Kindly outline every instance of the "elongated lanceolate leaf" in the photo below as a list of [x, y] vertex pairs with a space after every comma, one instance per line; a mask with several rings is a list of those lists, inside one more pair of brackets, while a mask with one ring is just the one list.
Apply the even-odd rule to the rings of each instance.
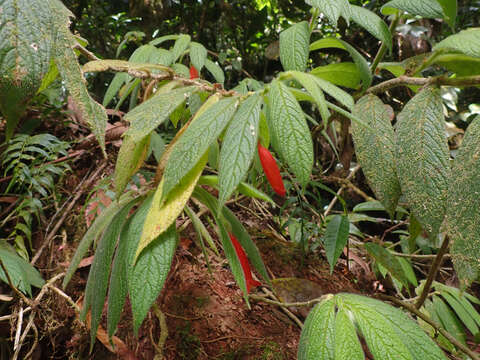
[[337, 26], [338, 17], [342, 16], [348, 24], [350, 18], [352, 15], [351, 6], [347, 0], [306, 0], [305, 2], [310, 5], [319, 9], [321, 13], [323, 13], [334, 26]]
[[324, 38], [313, 42], [310, 46], [310, 51], [326, 48], [337, 48], [342, 49], [348, 51], [359, 71], [360, 75], [362, 81], [363, 89], [367, 89], [371, 84], [373, 78], [369, 68], [368, 64], [363, 56], [352, 46], [344, 41], [340, 39], [334, 38]]
[[386, 15], [394, 14], [398, 10], [404, 11], [410, 14], [414, 15], [418, 15], [425, 18], [443, 18], [443, 10], [441, 4], [436, 0], [425, 0], [421, 1], [411, 0], [392, 0], [381, 7], [381, 12]]
[[225, 76], [223, 71], [220, 66], [216, 63], [212, 61], [207, 58], [206, 60], [205, 58], [205, 66], [206, 68], [212, 75], [217, 82], [223, 85], [225, 81]]
[[371, 127], [367, 128], [355, 122], [352, 122], [352, 132], [357, 158], [368, 181], [377, 198], [381, 201], [388, 213], [393, 217], [401, 193], [400, 186], [395, 167], [395, 136], [391, 120], [393, 114], [393, 110], [382, 102], [379, 98], [374, 95], [366, 95], [359, 100], [353, 109], [352, 113], [360, 118]]
[[128, 243], [127, 270], [127, 276], [128, 292], [132, 308], [134, 331], [138, 335], [138, 330], [149, 310], [162, 288], [169, 271], [177, 243], [177, 233], [174, 225], [152, 242], [142, 253], [135, 262], [135, 257], [144, 224], [153, 199], [149, 198], [137, 211], [129, 227], [129, 233], [127, 239]]
[[326, 252], [327, 259], [330, 265], [330, 273], [332, 273], [335, 265], [345, 246], [347, 245], [350, 225], [347, 216], [343, 215], [334, 215], [333, 217], [327, 225], [324, 236], [324, 244]]
[[331, 298], [316, 305], [310, 312], [304, 324], [300, 339], [297, 356], [298, 360], [314, 360], [318, 359], [327, 360], [335, 360], [335, 299]]
[[275, 141], [277, 141], [278, 150], [301, 184], [304, 185], [308, 182], [313, 166], [313, 145], [310, 132], [301, 108], [294, 96], [282, 82], [277, 80], [272, 82], [268, 96], [269, 100], [268, 113], [270, 131], [274, 134]]
[[444, 39], [434, 46], [433, 50], [447, 49], [462, 53], [474, 57], [480, 57], [480, 28], [471, 28], [462, 31], [456, 34], [454, 34]]
[[388, 27], [386, 23], [377, 15], [373, 12], [365, 8], [358, 6], [354, 5], [350, 5], [351, 9], [351, 19], [358, 24], [364, 28], [372, 35], [381, 41], [386, 44], [386, 45], [390, 52], [392, 48], [392, 36]]
[[176, 41], [175, 42], [173, 49], [172, 50], [171, 49], [173, 62], [176, 62], [177, 60], [189, 46], [191, 39], [189, 35], [180, 35]]
[[191, 42], [190, 45], [190, 58], [193, 65], [196, 68], [198, 72], [200, 72], [205, 64], [205, 61], [207, 57], [207, 51], [205, 47], [201, 44], [196, 42]]
[[454, 266], [463, 288], [479, 278], [480, 270], [480, 214], [475, 210], [480, 209], [480, 157], [480, 116], [477, 116], [468, 127], [461, 146], [454, 161], [447, 199], [447, 216], [448, 232], [452, 242], [451, 249]]
[[227, 98], [214, 103], [192, 122], [173, 146], [165, 169], [164, 176], [163, 195], [167, 196], [170, 192], [199, 161], [213, 142], [217, 139], [220, 134], [230, 121], [236, 111], [238, 102], [238, 98]]
[[280, 59], [283, 67], [286, 71], [291, 70], [305, 71], [307, 64], [309, 51], [310, 33], [309, 27], [307, 21], [303, 21], [298, 23], [283, 31], [280, 35]]
[[396, 147], [397, 151], [397, 172], [404, 195], [413, 213], [432, 239], [436, 239], [446, 211], [446, 200], [450, 175], [449, 152], [446, 136], [442, 104], [439, 90], [427, 88], [410, 100], [399, 115], [396, 129], [397, 139]]
[[207, 161], [207, 154], [205, 154], [195, 166], [181, 181], [169, 195], [165, 198], [162, 197], [162, 193], [163, 181], [161, 182], [156, 191], [150, 208], [146, 217], [141, 236], [135, 255], [135, 262], [143, 250], [153, 241], [170, 227], [183, 210], [190, 197]]
[[[20, 117], [23, 113], [29, 100], [35, 95], [50, 67], [50, 61], [54, 51], [53, 47], [56, 39], [57, 27], [64, 26], [69, 23], [69, 17], [73, 16], [59, 1], [41, 0], [0, 0], [0, 109], [1, 113], [7, 119], [6, 136], [7, 142], [13, 134]], [[53, 12], [54, 7], [59, 12], [57, 17]]]
[[311, 74], [336, 85], [345, 87], [355, 89], [359, 86], [360, 82], [360, 76], [359, 71], [357, 67], [354, 63], [350, 62], [342, 62], [340, 63], [334, 63], [323, 66], [315, 67], [317, 68], [312, 69]]
[[365, 248], [370, 255], [381, 265], [387, 269], [391, 275], [406, 287], [408, 288], [408, 281], [402, 266], [397, 258], [393, 255], [387, 250], [381, 246], [375, 243], [366, 243]]
[[134, 199], [118, 212], [106, 229], [104, 234], [98, 243], [94, 258], [90, 270], [86, 288], [83, 306], [80, 316], [81, 320], [85, 322], [85, 316], [91, 306], [91, 323], [90, 327], [91, 345], [92, 350], [95, 340], [97, 331], [103, 311], [111, 265], [116, 245], [124, 224], [131, 209], [139, 199]]
[[232, 120], [225, 134], [220, 153], [219, 168], [219, 204], [223, 205], [240, 183], [245, 177], [249, 168], [257, 147], [257, 143], [259, 128], [260, 109], [262, 104], [262, 96], [257, 94], [249, 97], [242, 103]]

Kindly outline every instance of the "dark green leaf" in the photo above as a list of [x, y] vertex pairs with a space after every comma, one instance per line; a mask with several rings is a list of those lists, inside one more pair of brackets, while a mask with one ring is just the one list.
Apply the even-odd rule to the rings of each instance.
[[432, 240], [436, 239], [446, 211], [446, 200], [450, 175], [449, 152], [446, 136], [442, 104], [439, 91], [428, 87], [410, 100], [399, 115], [396, 127], [397, 140], [396, 147], [397, 154], [396, 158], [397, 172], [403, 193], [414, 215], [428, 233]]
[[442, 325], [443, 328], [447, 331], [459, 341], [464, 344], [466, 344], [466, 335], [462, 326], [459, 320], [449, 307], [445, 304], [441, 298], [437, 296], [433, 296], [432, 301], [433, 301], [433, 305]]
[[327, 225], [324, 236], [324, 244], [326, 252], [327, 259], [330, 265], [330, 272], [332, 273], [335, 265], [337, 261], [348, 241], [349, 229], [350, 224], [347, 216], [343, 215], [334, 215]]
[[377, 15], [373, 12], [365, 8], [358, 6], [354, 5], [350, 5], [351, 9], [351, 19], [358, 24], [364, 28], [373, 36], [385, 43], [389, 51], [393, 50], [392, 49], [392, 36], [388, 27], [386, 23]]
[[377, 198], [381, 201], [388, 213], [393, 217], [397, 206], [398, 200], [401, 194], [400, 184], [397, 175], [395, 167], [395, 135], [391, 122], [393, 115], [393, 109], [383, 103], [379, 98], [374, 95], [366, 95], [359, 100], [353, 109], [352, 113], [362, 119], [371, 128], [367, 128], [355, 122], [352, 122], [352, 132], [357, 158], [368, 181]]
[[387, 250], [381, 246], [375, 243], [366, 243], [365, 248], [370, 255], [380, 264], [384, 267], [390, 272], [391, 276], [395, 278], [403, 284], [408, 289], [408, 281], [406, 277], [403, 269], [398, 259]]

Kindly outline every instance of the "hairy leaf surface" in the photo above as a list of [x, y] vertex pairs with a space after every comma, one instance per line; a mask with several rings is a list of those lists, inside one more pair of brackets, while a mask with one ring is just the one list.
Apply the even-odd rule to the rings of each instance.
[[310, 33], [309, 27], [307, 21], [302, 21], [283, 31], [280, 35], [280, 59], [283, 67], [286, 71], [292, 70], [305, 71], [307, 64], [309, 51]]
[[396, 147], [397, 157], [397, 172], [404, 195], [413, 213], [431, 239], [436, 239], [446, 211], [446, 200], [450, 175], [449, 152], [445, 131], [445, 126], [441, 99], [439, 90], [428, 88], [419, 93], [409, 101], [399, 115], [396, 129], [397, 139]]
[[386, 23], [377, 15], [373, 12], [363, 7], [354, 5], [350, 5], [351, 9], [351, 19], [358, 24], [367, 30], [370, 34], [386, 44], [389, 51], [393, 50], [392, 49], [392, 36], [388, 27]]
[[434, 46], [433, 50], [448, 49], [452, 50], [474, 57], [480, 57], [480, 28], [471, 28], [459, 32], [448, 37], [438, 43]]
[[347, 216], [343, 215], [334, 215], [333, 217], [327, 225], [325, 232], [324, 239], [324, 243], [327, 259], [330, 265], [330, 273], [332, 273], [335, 265], [337, 261], [348, 241], [349, 230], [350, 226]]
[[323, 13], [334, 26], [337, 26], [337, 23], [340, 16], [342, 16], [346, 21], [348, 23], [352, 14], [351, 10], [351, 6], [347, 0], [306, 0], [305, 2], [310, 5], [319, 9], [321, 13]]
[[352, 134], [355, 145], [356, 155], [358, 160], [362, 167], [363, 172], [376, 196], [380, 200], [391, 217], [393, 217], [401, 193], [400, 184], [397, 176], [395, 164], [395, 136], [393, 127], [391, 124], [391, 118], [393, 114], [393, 110], [382, 102], [379, 98], [374, 95], [366, 95], [357, 102], [352, 112], [371, 127], [367, 128], [355, 122], [352, 122]]

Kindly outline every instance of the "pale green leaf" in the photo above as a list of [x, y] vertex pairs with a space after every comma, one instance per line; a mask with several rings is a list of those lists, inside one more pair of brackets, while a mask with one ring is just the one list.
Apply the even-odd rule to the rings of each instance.
[[332, 273], [335, 265], [344, 248], [347, 244], [348, 240], [349, 230], [350, 224], [347, 216], [343, 215], [334, 215], [327, 225], [326, 228], [323, 240], [326, 253], [327, 259], [330, 265], [330, 273]]
[[292, 70], [305, 71], [307, 64], [309, 51], [310, 33], [309, 26], [305, 20], [294, 25], [280, 33], [280, 59], [283, 67], [286, 71]]
[[395, 165], [395, 135], [391, 122], [393, 115], [393, 109], [383, 103], [379, 98], [374, 95], [366, 95], [359, 100], [353, 109], [352, 113], [360, 118], [371, 127], [367, 128], [355, 122], [352, 123], [352, 134], [355, 145], [356, 155], [369, 184], [376, 196], [382, 203], [389, 214], [393, 217], [401, 193], [400, 184], [397, 175]]
[[189, 35], [181, 34], [175, 42], [173, 49], [171, 50], [173, 63], [174, 62], [176, 62], [179, 57], [186, 51], [190, 44], [191, 39]]
[[323, 66], [316, 67], [310, 73], [320, 78], [336, 85], [345, 87], [353, 89], [356, 89], [360, 83], [360, 76], [359, 71], [355, 63], [349, 62], [342, 62], [340, 63], [334, 63]]
[[480, 270], [480, 216], [478, 212], [471, 209], [480, 209], [480, 198], [478, 194], [480, 190], [480, 162], [479, 158], [480, 150], [480, 116], [477, 116], [468, 127], [460, 148], [454, 160], [448, 194], [447, 203], [451, 205], [447, 209], [448, 232], [452, 241], [451, 250], [454, 266], [463, 288], [479, 278]]
[[188, 174], [182, 178], [180, 182], [167, 197], [163, 197], [163, 193], [162, 189], [164, 184], [164, 180], [161, 181], [156, 191], [150, 208], [146, 217], [141, 236], [135, 256], [135, 261], [145, 248], [168, 229], [180, 214], [188, 201], [203, 170], [207, 161], [206, 153]]
[[268, 94], [269, 103], [268, 110], [269, 128], [275, 139], [278, 143], [278, 150], [286, 162], [301, 184], [305, 185], [309, 180], [313, 165], [313, 145], [311, 135], [302, 110], [299, 104], [293, 95], [285, 85], [277, 80], [271, 83], [270, 90]]
[[234, 114], [237, 108], [238, 99], [233, 97], [223, 99], [215, 103], [209, 107], [190, 124], [182, 135], [174, 144], [167, 163], [164, 174], [163, 194], [166, 196], [183, 178], [198, 163], [200, 159], [206, 152], [210, 146], [217, 138], [230, 121]]
[[462, 325], [459, 320], [453, 312], [444, 302], [441, 298], [437, 296], [433, 296], [432, 299], [433, 305], [437, 314], [438, 318], [439, 318], [443, 328], [447, 331], [459, 341], [464, 344], [466, 344], [466, 335]]
[[373, 12], [365, 8], [358, 6], [354, 5], [350, 5], [351, 9], [351, 19], [358, 24], [367, 30], [370, 34], [378, 39], [384, 43], [387, 47], [390, 52], [392, 49], [392, 36], [388, 27], [386, 23], [377, 15]]
[[[473, 317], [469, 311], [464, 307], [460, 300], [456, 298], [447, 292], [442, 292], [441, 295], [455, 312], [460, 319], [463, 323], [474, 336], [479, 332], [479, 328]], [[476, 313], [476, 310], [473, 311]]]
[[343, 90], [339, 88], [331, 83], [318, 77], [314, 77], [315, 81], [321, 89], [334, 98], [340, 103], [349, 109], [351, 109], [354, 105], [354, 101], [352, 96]]
[[207, 57], [207, 51], [205, 47], [201, 44], [196, 42], [191, 42], [190, 45], [190, 56], [191, 62], [198, 72], [200, 72], [205, 64], [205, 61]]
[[414, 0], [392, 0], [381, 7], [381, 12], [386, 15], [390, 15], [395, 13], [399, 10], [407, 12], [413, 15], [417, 15], [426, 18], [443, 18], [443, 10], [441, 4], [436, 0], [424, 0], [420, 1]]
[[360, 342], [356, 333], [355, 327], [350, 318], [348, 313], [344, 309], [340, 308], [335, 319], [335, 359], [350, 360], [364, 360], [365, 356]]
[[242, 102], [238, 110], [235, 114], [225, 134], [220, 152], [219, 169], [219, 204], [223, 205], [240, 183], [245, 177], [249, 168], [256, 151], [257, 145], [260, 111], [262, 103], [262, 96], [257, 94], [249, 97]]
[[366, 243], [364, 246], [368, 253], [380, 264], [388, 270], [390, 274], [407, 288], [408, 288], [408, 281], [405, 275], [403, 268], [398, 259], [387, 250], [381, 246], [375, 243]]
[[451, 35], [438, 43], [434, 46], [433, 50], [439, 50], [444, 49], [451, 50], [462, 53], [469, 56], [476, 57], [480, 57], [480, 28], [470, 28], [459, 32], [459, 33]]
[[442, 103], [439, 91], [430, 87], [420, 92], [406, 104], [403, 110], [398, 116], [396, 127], [397, 140], [396, 145], [396, 164], [402, 191], [414, 215], [432, 240], [436, 239], [446, 211], [446, 199], [449, 186], [450, 168], [449, 159], [450, 155], [447, 143]]
[[223, 85], [225, 81], [225, 76], [223, 71], [217, 63], [212, 61], [207, 58], [205, 61], [205, 66], [206, 68], [212, 75], [217, 82]]
[[363, 86], [363, 89], [367, 89], [371, 85], [372, 79], [372, 75], [369, 68], [368, 64], [362, 55], [353, 47], [351, 45], [340, 39], [334, 38], [324, 38], [313, 42], [310, 46], [310, 51], [327, 48], [337, 48], [342, 49], [348, 51], [359, 71]]
[[335, 360], [335, 299], [331, 298], [316, 305], [310, 312], [305, 321], [302, 331], [298, 348], [298, 352], [297, 356], [298, 360]]
[[128, 78], [128, 74], [123, 72], [121, 73], [116, 73], [114, 77], [110, 83], [104, 96], [103, 102], [103, 106], [107, 107], [121, 88], [124, 85]]
[[189, 78], [190, 76], [189, 72], [189, 68], [184, 65], [179, 63], [176, 63], [172, 65], [172, 70], [173, 68], [174, 72], [186, 78]]

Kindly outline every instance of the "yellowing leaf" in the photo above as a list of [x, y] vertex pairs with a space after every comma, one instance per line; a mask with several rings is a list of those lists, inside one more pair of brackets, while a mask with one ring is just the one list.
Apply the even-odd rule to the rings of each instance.
[[135, 261], [143, 250], [155, 239], [169, 228], [169, 226], [173, 223], [183, 210], [193, 191], [207, 161], [207, 153], [205, 153], [195, 167], [187, 174], [179, 185], [170, 192], [166, 199], [162, 199], [162, 193], [164, 180], [162, 180], [157, 189], [143, 226], [142, 235], [136, 252]]

